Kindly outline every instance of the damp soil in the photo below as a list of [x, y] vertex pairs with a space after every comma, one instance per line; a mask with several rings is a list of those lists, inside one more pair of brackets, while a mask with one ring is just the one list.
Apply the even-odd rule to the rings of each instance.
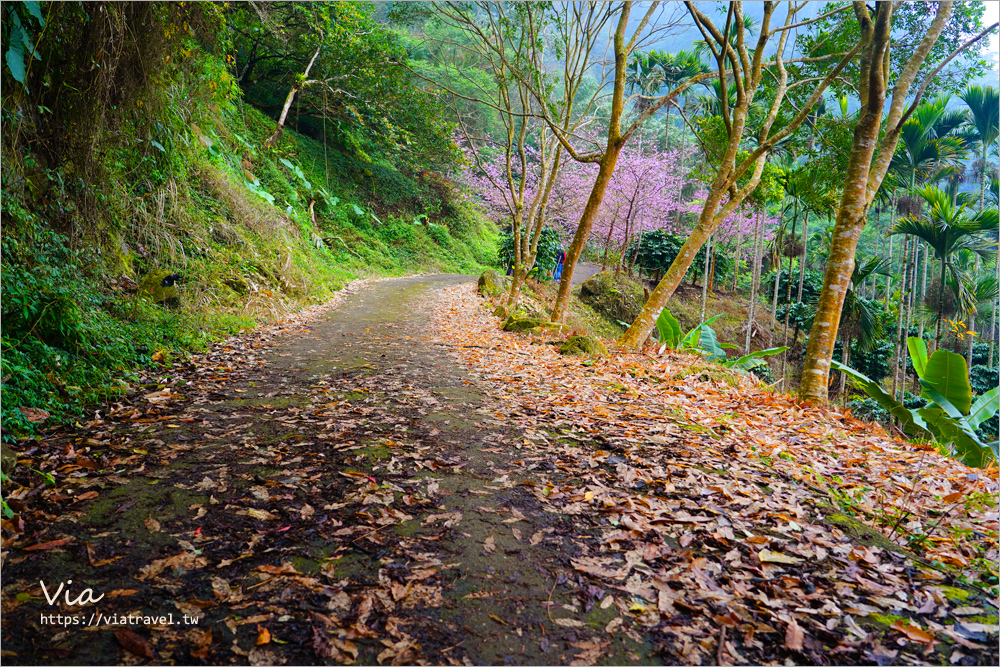
[[[223, 380], [199, 382], [213, 362], [210, 355], [160, 420], [140, 420], [106, 427], [104, 439], [142, 464], [137, 468], [80, 469], [75, 494], [98, 493], [58, 514], [52, 505], [51, 522], [34, 540], [70, 540], [53, 548], [12, 551], [3, 566], [3, 663], [8, 664], [334, 664], [338, 662], [462, 664], [568, 664], [591, 641], [601, 641], [602, 664], [644, 664], [657, 661], [655, 650], [639, 636], [603, 632], [620, 611], [602, 603], [603, 593], [575, 574], [569, 560], [580, 554], [582, 533], [599, 534], [598, 520], [577, 521], [546, 509], [538, 499], [532, 471], [519, 457], [519, 430], [497, 418], [488, 399], [429, 329], [434, 292], [473, 279], [467, 276], [422, 276], [371, 283], [321, 318], [290, 330]], [[49, 604], [44, 595], [68, 580], [72, 598], [88, 587], [105, 598], [90, 605]], [[168, 615], [171, 621], [120, 625], [107, 619]], [[53, 446], [82, 446], [89, 433], [63, 433]]]

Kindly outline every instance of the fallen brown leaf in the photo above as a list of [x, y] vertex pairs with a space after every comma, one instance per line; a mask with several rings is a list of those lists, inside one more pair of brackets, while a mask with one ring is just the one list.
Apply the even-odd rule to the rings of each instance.
[[123, 648], [137, 656], [151, 660], [155, 657], [152, 649], [147, 640], [129, 629], [119, 629], [114, 634], [117, 641]]
[[61, 539], [24, 547], [23, 550], [28, 551], [40, 551], [53, 549], [65, 545], [74, 539], [73, 536]]

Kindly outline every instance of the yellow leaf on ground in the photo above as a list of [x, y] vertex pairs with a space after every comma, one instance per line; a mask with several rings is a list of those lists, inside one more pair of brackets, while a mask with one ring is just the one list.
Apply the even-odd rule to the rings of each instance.
[[758, 553], [758, 557], [761, 562], [785, 564], [797, 564], [802, 562], [802, 559], [786, 555], [778, 552], [774, 552], [767, 549], [763, 549]]

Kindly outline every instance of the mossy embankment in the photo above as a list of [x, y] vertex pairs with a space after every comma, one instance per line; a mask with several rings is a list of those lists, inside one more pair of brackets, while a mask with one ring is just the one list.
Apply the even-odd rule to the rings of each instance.
[[[263, 147], [275, 121], [241, 102], [237, 88], [214, 94], [178, 80], [165, 80], [161, 91], [147, 91], [146, 97], [165, 94], [179, 102], [170, 112], [148, 117], [142, 132], [130, 125], [95, 134], [98, 149], [87, 158], [100, 163], [85, 169], [71, 152], [60, 160], [6, 136], [3, 175], [2, 231], [3, 293], [3, 438], [24, 437], [40, 427], [82, 419], [88, 406], [140, 388], [145, 367], [157, 376], [169, 375], [171, 363], [226, 336], [326, 300], [351, 279], [425, 272], [477, 273], [496, 260], [497, 229], [440, 174], [330, 145], [288, 129], [274, 149]], [[169, 302], [161, 303], [142, 281], [159, 274], [177, 274]]]

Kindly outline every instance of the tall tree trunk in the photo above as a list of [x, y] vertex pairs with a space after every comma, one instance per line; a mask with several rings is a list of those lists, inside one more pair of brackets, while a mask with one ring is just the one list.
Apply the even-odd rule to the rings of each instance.
[[885, 288], [883, 296], [883, 303], [884, 307], [888, 307], [892, 281], [892, 278], [894, 274], [892, 265], [893, 257], [893, 244], [894, 236], [889, 236], [888, 241], [888, 274], [886, 277]]
[[753, 326], [755, 322], [755, 314], [758, 297], [758, 286], [760, 274], [760, 250], [763, 240], [763, 211], [759, 210], [755, 219], [751, 259], [751, 286], [748, 310], [745, 355], [750, 353]]
[[[971, 380], [971, 372], [973, 364], [974, 344], [976, 336], [971, 335], [970, 334], [966, 353], [967, 365]], [[969, 330], [974, 332], [976, 323], [976, 312], [975, 308], [979, 305], [976, 304], [970, 317]], [[974, 270], [973, 275], [978, 275], [980, 268], [980, 259], [978, 255], [976, 255], [974, 261]]]
[[712, 236], [710, 235], [704, 248], [706, 254], [703, 275], [702, 293], [699, 322], [704, 323], [706, 316], [708, 289], [710, 274], [710, 253], [712, 242]]
[[[273, 148], [281, 138], [289, 110], [301, 85], [298, 78], [293, 82], [285, 101], [276, 128], [274, 132], [265, 143], [265, 148]], [[308, 78], [309, 73], [321, 50], [322, 45], [316, 49], [302, 76], [302, 81]]]
[[627, 137], [622, 135], [621, 122], [624, 111], [627, 61], [628, 51], [625, 42], [625, 33], [628, 25], [631, 3], [627, 2], [623, 5], [613, 37], [615, 60], [615, 75], [605, 151], [599, 162], [599, 170], [573, 239], [567, 252], [561, 281], [551, 316], [552, 321], [565, 322], [568, 312], [574, 271], [594, 223]]
[[[697, 225], [688, 237], [662, 279], [651, 294], [640, 314], [619, 341], [620, 345], [627, 349], [637, 349], [650, 333], [656, 316], [679, 285], [698, 252], [721, 223], [742, 201], [730, 200], [725, 206], [721, 206], [721, 201], [727, 190], [724, 186], [726, 180], [718, 178], [708, 195]], [[765, 160], [760, 160], [755, 167], [748, 186], [744, 186], [744, 190], [752, 190], [759, 181]]]
[[[859, 119], [856, 129], [841, 202], [837, 214], [823, 286], [809, 338], [800, 391], [803, 397], [820, 402], [826, 402], [829, 368], [844, 301], [854, 267], [856, 247], [865, 223], [866, 193], [870, 163], [880, 130], [882, 103], [868, 106]], [[883, 87], [879, 92], [883, 102], [885, 93]], [[881, 51], [877, 60], [882, 61]]]
[[[506, 302], [511, 309], [516, 308], [519, 300], [521, 289], [537, 258], [537, 247], [546, 217], [547, 206], [560, 166], [562, 147], [557, 145], [554, 157], [550, 167], [546, 170], [545, 150], [540, 151], [541, 155], [541, 164], [540, 171], [545, 182], [540, 198], [536, 198], [530, 212], [532, 223], [531, 228], [524, 228], [519, 235], [515, 232], [516, 259], [524, 268], [520, 271], [515, 270]], [[544, 131], [541, 136], [544, 147]]]
[[609, 253], [611, 242], [611, 238], [613, 233], [614, 227], [616, 220], [616, 215], [612, 220], [609, 226], [609, 231], [606, 239], [605, 240], [605, 250], [602, 263], [602, 271], [605, 271], [607, 268]]
[[[980, 196], [979, 209], [983, 210], [985, 203], [986, 177], [987, 173], [986, 165], [987, 165], [988, 146], [983, 141], [981, 157], [983, 167], [980, 181]], [[994, 302], [991, 317], [989, 335], [988, 366], [992, 368], [994, 343], [994, 322], [996, 315], [996, 307]], [[973, 363], [973, 355], [974, 337], [970, 337], [967, 364], [971, 378], [971, 371]], [[975, 315], [972, 316], [970, 324], [970, 328], [975, 329]], [[976, 262], [976, 272], [978, 273], [979, 259], [977, 255], [975, 262]], [[996, 257], [994, 261], [1000, 268], [1000, 257]]]
[[714, 274], [716, 266], [717, 250], [718, 241], [712, 242], [711, 253], [711, 260], [709, 278], [709, 289], [714, 291]]
[[[684, 166], [686, 150], [687, 130], [682, 121], [681, 128], [680, 155], [681, 163], [680, 167], [683, 174], [684, 173], [685, 165]], [[681, 221], [681, 208], [678, 206], [675, 217], [675, 225], [679, 230]], [[678, 198], [678, 202], [680, 199], [680, 195], [683, 188], [683, 184], [679, 187]], [[688, 95], [686, 93], [685, 96], [684, 107], [687, 108]], [[682, 115], [685, 110], [678, 108]]]
[[[791, 278], [792, 264], [792, 256], [789, 255], [788, 263], [787, 290], [785, 308], [785, 314], [783, 326], [783, 340], [782, 345], [787, 347], [788, 339], [788, 331], [791, 306], [792, 282]], [[797, 223], [798, 209], [796, 208], [790, 237], [794, 242]], [[787, 350], [782, 353], [782, 380], [785, 376], [787, 360]]]
[[[930, 263], [930, 246], [918, 242], [918, 248], [923, 250], [920, 256], [922, 260], [921, 265], [922, 277], [920, 281], [919, 297], [917, 300], [918, 305], [922, 300], [926, 301], [927, 288], [928, 282], [928, 267]], [[924, 318], [921, 316], [918, 329], [918, 337], [923, 338], [924, 332]]]
[[[939, 308], [943, 305], [944, 298], [943, 295], [946, 288], [945, 282], [946, 278], [946, 258], [943, 256], [941, 260], [941, 266], [939, 288], [939, 292], [936, 298], [938, 307]], [[935, 341], [934, 350], [940, 349], [941, 343], [943, 336], [943, 313], [939, 310], [937, 320], [935, 335]]]
[[[879, 141], [886, 96], [893, 3], [876, 3], [874, 19], [864, 3], [857, 2], [852, 5], [862, 28], [862, 38], [865, 43], [859, 68], [858, 87], [862, 105], [855, 128], [842, 197], [837, 214], [826, 275], [809, 339], [800, 393], [802, 397], [822, 403], [826, 401], [830, 363], [845, 296], [853, 269], [856, 247], [865, 223], [865, 212], [882, 183], [898, 143], [903, 124], [909, 112], [904, 110], [911, 86], [935, 43], [945, 28], [952, 11], [953, 2], [938, 2], [934, 18], [895, 80], [892, 92], [892, 102], [886, 120], [886, 135]], [[912, 104], [914, 108], [933, 75], [961, 50], [985, 36], [985, 32], [963, 45], [926, 78]]]
[[609, 147], [601, 161], [599, 171], [576, 231], [565, 258], [563, 272], [551, 318], [555, 322], [564, 322], [568, 314], [569, 302], [572, 285], [572, 279], [576, 264], [581, 255], [594, 223], [615, 168], [621, 148], [620, 144], [609, 142]]
[[782, 257], [779, 254], [776, 258], [776, 267], [774, 287], [772, 297], [771, 311], [772, 321], [777, 322], [776, 310], [777, 310], [778, 297], [780, 286]]
[[803, 230], [803, 253], [800, 260], [800, 266], [798, 287], [797, 294], [797, 303], [801, 303], [802, 299], [806, 266], [808, 255], [808, 225], [810, 213], [808, 209], [805, 214]]
[[733, 292], [735, 293], [738, 287], [738, 283], [740, 272], [740, 266], [742, 255], [743, 229], [739, 228], [737, 233], [736, 244], [736, 252], [733, 288]]
[[[990, 334], [987, 365], [992, 368], [994, 359], [994, 351], [997, 340], [997, 307], [995, 299], [992, 307], [992, 311], [990, 323]], [[1000, 261], [997, 261], [998, 265], [1000, 265]]]
[[[889, 266], [889, 274], [886, 278], [886, 291], [884, 297], [884, 306], [888, 308], [893, 273], [892, 268], [893, 252], [895, 235], [888, 236], [889, 244], [888, 260]], [[894, 226], [897, 207], [896, 189], [894, 187], [890, 203], [890, 211], [889, 230]]]
[[907, 316], [905, 326], [904, 339], [904, 343], [901, 350], [902, 354], [903, 369], [903, 385], [905, 391], [906, 383], [906, 368], [909, 357], [908, 347], [905, 343], [905, 339], [909, 337], [913, 319], [913, 313], [917, 295], [919, 275], [919, 267], [918, 262], [920, 246], [919, 241], [916, 241], [913, 248], [911, 264], [912, 268], [911, 285], [907, 301]]
[[514, 270], [512, 277], [510, 290], [507, 296], [507, 303], [511, 310], [515, 309], [519, 300], [522, 288], [530, 271], [531, 267], [522, 264]]
[[[801, 259], [799, 280], [797, 294], [797, 303], [802, 304], [805, 272], [808, 264], [808, 225], [810, 212], [807, 210], [804, 218], [803, 235], [803, 253]], [[793, 336], [792, 347], [794, 348], [797, 344], [797, 340], [800, 330], [800, 324], [796, 322]]]
[[668, 152], [670, 148], [670, 124], [671, 118], [670, 116], [673, 103], [671, 102], [666, 104], [664, 127], [664, 132], [663, 151]]
[[[849, 366], [850, 356], [850, 341], [842, 341], [842, 358], [841, 362], [846, 366]], [[845, 400], [846, 390], [846, 378], [847, 374], [843, 372], [840, 373], [839, 390], [840, 398], [842, 402]]]
[[899, 386], [900, 356], [901, 358], [903, 343], [903, 325], [905, 314], [905, 309], [904, 305], [907, 280], [907, 272], [908, 268], [907, 264], [909, 237], [904, 237], [904, 247], [902, 253], [901, 282], [900, 287], [900, 291], [903, 296], [899, 303], [898, 314], [897, 334], [895, 339], [894, 352], [893, 381], [893, 396], [897, 396], [897, 390]]

